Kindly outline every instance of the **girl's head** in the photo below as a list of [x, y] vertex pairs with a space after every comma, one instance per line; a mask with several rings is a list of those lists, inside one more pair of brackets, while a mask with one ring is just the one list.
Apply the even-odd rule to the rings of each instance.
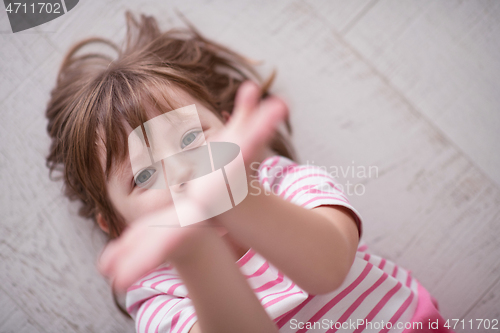
[[[128, 134], [153, 116], [195, 103], [200, 118], [205, 136], [209, 136], [221, 127], [233, 109], [235, 94], [241, 83], [248, 79], [261, 81], [248, 60], [228, 49], [206, 39], [193, 29], [175, 29], [161, 33], [154, 18], [142, 16], [139, 23], [127, 12], [127, 38], [122, 48], [103, 38], [90, 38], [75, 45], [67, 54], [60, 69], [46, 112], [49, 121], [48, 128], [52, 141], [47, 163], [51, 171], [62, 170], [67, 197], [82, 201], [80, 215], [96, 219], [111, 238], [117, 237], [129, 222], [155, 206], [165, 204], [160, 201], [143, 195], [140, 200], [134, 200], [132, 174], [128, 154]], [[293, 158], [291, 148], [281, 134], [277, 133], [270, 147], [281, 155]], [[105, 46], [116, 55], [112, 56], [105, 52], [93, 52], [81, 53], [83, 49], [100, 44]]]

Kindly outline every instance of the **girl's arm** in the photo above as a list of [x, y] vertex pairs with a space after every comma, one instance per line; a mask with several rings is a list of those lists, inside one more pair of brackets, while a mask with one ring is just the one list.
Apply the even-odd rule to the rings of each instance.
[[308, 210], [261, 189], [258, 195], [250, 193], [244, 201], [234, 208], [216, 218], [238, 242], [252, 248], [267, 259], [308, 293], [319, 294], [333, 291], [342, 284], [353, 262], [358, 243], [358, 230], [354, 219], [349, 209], [339, 206], [323, 206]]
[[[102, 254], [100, 261], [100, 270], [113, 280], [113, 284], [116, 289], [123, 290], [142, 275], [146, 268], [150, 269], [168, 261], [176, 268], [188, 290], [189, 296], [194, 305], [198, 321], [191, 330], [192, 333], [256, 332], [271, 333], [278, 332], [277, 328], [262, 306], [237, 266], [235, 257], [226, 243], [212, 226], [199, 224], [194, 226], [181, 228], [174, 224], [169, 225], [165, 222], [177, 220], [174, 207], [150, 215], [132, 224], [119, 239], [111, 242]], [[151, 227], [151, 225], [162, 225], [162, 227]], [[119, 274], [124, 271], [130, 274]]]
[[[238, 242], [254, 249], [269, 260], [279, 269], [306, 291], [312, 294], [326, 293], [339, 287], [344, 280], [353, 262], [359, 240], [357, 226], [349, 210], [338, 206], [325, 206], [309, 210], [282, 199], [274, 195], [266, 195], [262, 187], [259, 195], [249, 194], [244, 201], [234, 208], [216, 217]], [[260, 102], [257, 87], [251, 84], [244, 84], [236, 97], [234, 112], [225, 129], [215, 141], [226, 141], [238, 143], [248, 167], [253, 160], [261, 160], [258, 156], [265, 153], [267, 143], [275, 128], [275, 124], [287, 114], [287, 107], [280, 99], [272, 97]], [[194, 200], [201, 203], [207, 198], [201, 196], [196, 198], [197, 194], [203, 192], [201, 188], [191, 190]]]
[[198, 320], [189, 333], [210, 332], [220, 333], [227, 332], [244, 332], [253, 333], [257, 332], [270, 333], [279, 332], [273, 322], [269, 317], [236, 265], [236, 259], [227, 245], [212, 228], [203, 228], [198, 231], [203, 234], [196, 239], [196, 244], [188, 254], [176, 259], [172, 263], [180, 274], [187, 288], [195, 308]]

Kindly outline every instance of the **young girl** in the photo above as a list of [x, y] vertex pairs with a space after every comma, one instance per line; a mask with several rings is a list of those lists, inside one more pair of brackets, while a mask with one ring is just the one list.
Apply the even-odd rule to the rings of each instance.
[[[297, 165], [286, 137], [275, 129], [281, 121], [287, 122], [287, 109], [281, 99], [267, 94], [268, 81], [260, 87], [249, 80], [261, 81], [248, 60], [226, 48], [204, 38], [193, 29], [160, 32], [154, 18], [141, 16], [140, 23], [127, 13], [127, 40], [122, 48], [102, 38], [87, 39], [75, 45], [64, 59], [47, 110], [52, 145], [47, 161], [50, 168], [63, 170], [67, 197], [82, 201], [81, 215], [94, 219], [112, 240], [103, 253], [100, 262], [101, 272], [112, 279], [115, 290], [127, 289], [126, 308], [136, 323], [136, 332], [383, 332], [446, 331], [435, 301], [409, 272], [389, 261], [367, 252], [365, 246], [357, 247], [363, 230], [361, 219], [330, 175], [321, 168]], [[130, 139], [136, 128], [144, 135], [144, 151], [152, 156], [153, 144], [143, 125], [154, 117], [194, 105], [200, 125], [172, 122], [170, 129], [161, 134], [170, 156], [214, 142], [234, 142], [241, 148], [250, 192], [241, 203], [221, 214], [190, 226], [181, 227], [173, 199], [178, 190], [189, 199], [188, 213], [206, 213], [218, 197], [206, 187], [182, 183], [174, 189], [153, 184], [169, 182], [163, 160], [138, 168]], [[81, 53], [82, 48], [100, 42], [118, 54], [115, 58], [103, 53]]]

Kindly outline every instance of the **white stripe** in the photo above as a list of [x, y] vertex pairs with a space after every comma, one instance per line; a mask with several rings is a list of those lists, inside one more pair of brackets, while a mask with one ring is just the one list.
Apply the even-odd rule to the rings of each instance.
[[[157, 298], [159, 301], [149, 314], [148, 319], [148, 321], [154, 311], [164, 302], [170, 300], [167, 304], [165, 304], [161, 310], [156, 314], [150, 325], [149, 330], [150, 332], [154, 332], [156, 328], [162, 321], [166, 319], [170, 319], [166, 315], [169, 311], [169, 310], [175, 303], [179, 301], [179, 300], [172, 296], [168, 295], [158, 295]], [[159, 332], [160, 330], [165, 324], [159, 326]]]

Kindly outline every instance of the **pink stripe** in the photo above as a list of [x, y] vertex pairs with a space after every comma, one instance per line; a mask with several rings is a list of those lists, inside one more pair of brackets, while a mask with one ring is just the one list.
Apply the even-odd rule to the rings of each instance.
[[[379, 286], [388, 278], [388, 276], [385, 272], [371, 287], [361, 294], [343, 314], [337, 321], [338, 322], [344, 323], [367, 297]], [[333, 328], [327, 331], [328, 332], [335, 332], [339, 329], [335, 328]]]
[[[325, 314], [346, 296], [359, 285], [368, 274], [373, 266], [371, 263], [367, 262], [366, 266], [362, 272], [350, 285], [337, 295], [324, 306], [314, 315], [309, 319], [309, 322], [315, 322], [322, 318]], [[304, 332], [308, 329], [303, 329], [296, 332]]]
[[266, 261], [257, 271], [250, 275], [245, 275], [246, 278], [250, 278], [262, 275], [269, 267], [269, 263]]
[[367, 250], [368, 246], [365, 244], [361, 246], [360, 246], [357, 251], [363, 252]]
[[364, 330], [366, 326], [366, 322], [370, 322], [392, 297], [402, 286], [401, 282], [397, 281], [399, 282], [383, 297], [364, 319], [364, 322], [362, 327], [357, 327], [359, 328], [352, 333], [357, 333], [362, 331]]
[[312, 165], [308, 165], [310, 166], [302, 166], [294, 169], [290, 174], [296, 173], [304, 170], [311, 169], [316, 169], [323, 172], [327, 172], [321, 169], [316, 166]]
[[325, 196], [319, 196], [321, 197], [317, 197], [313, 198], [302, 204], [300, 205], [303, 207], [312, 202], [317, 200], [324, 199], [328, 199], [337, 200], [348, 204], [350, 203], [342, 199], [337, 197]]
[[363, 259], [367, 261], [369, 261], [370, 257], [371, 258], [370, 254], [366, 253], [365, 252]]
[[[141, 282], [139, 285], [133, 285], [128, 288], [127, 287], [127, 291], [132, 291], [140, 288], [143, 286], [144, 282], [148, 281], [163, 275], [177, 276], [177, 274], [171, 273], [172, 274], [162, 273], [160, 274], [142, 281]], [[169, 264], [168, 266], [151, 271], [152, 272], [148, 274], [159, 273], [163, 271], [167, 271], [172, 269], [172, 266]]]
[[[157, 275], [142, 281], [141, 282], [141, 283], [137, 285], [133, 285], [128, 288], [127, 287], [127, 292], [133, 291], [139, 289], [143, 287], [145, 282], [146, 282], [159, 277], [162, 276], [174, 276], [178, 277], [178, 275], [176, 274], [169, 274], [164, 273]], [[155, 287], [150, 287], [153, 288]]]
[[239, 266], [240, 267], [244, 265], [255, 255], [255, 251], [254, 251], [250, 249], [244, 256], [237, 261], [237, 263]]
[[164, 267], [158, 268], [152, 271], [152, 273], [156, 272], [160, 272], [166, 270], [172, 270], [173, 268], [172, 264], [168, 264]]
[[329, 176], [321, 174], [316, 175], [314, 174], [310, 174], [303, 176], [296, 180], [291, 184], [281, 193], [281, 197], [284, 197], [285, 193], [294, 185], [298, 182], [304, 179], [314, 177], [319, 177], [330, 178]]
[[275, 160], [271, 163], [270, 167], [274, 167], [279, 161], [280, 157], [279, 159], [279, 156], [277, 156], [273, 159]]
[[279, 173], [279, 177], [277, 174], [276, 177], [280, 179], [279, 180], [277, 184], [279, 189], [280, 187], [281, 189], [281, 184], [285, 178], [286, 175], [298, 165], [295, 162], [294, 164], [288, 165]]
[[265, 298], [276, 295], [282, 293], [284, 293], [289, 291], [295, 287], [295, 283], [292, 283], [287, 289], [283, 291], [277, 292], [263, 296], [259, 301], [262, 303]]
[[158, 281], [158, 282], [152, 284], [150, 288], [154, 289], [155, 288], [160, 284], [167, 281], [174, 280], [178, 280], [181, 278], [179, 277], [173, 277], [175, 278], [170, 278]]
[[314, 295], [309, 295], [307, 299], [299, 305], [290, 311], [281, 318], [280, 317], [277, 323], [277, 325], [279, 329], [281, 328], [291, 319], [306, 305], [316, 296]]
[[394, 272], [390, 275], [393, 277], [396, 277], [398, 272], [398, 266], [395, 264], [393, 271]]
[[126, 309], [129, 313], [136, 307], [141, 305], [143, 303], [151, 299], [152, 298], [156, 297], [158, 295], [154, 295], [144, 299], [142, 299], [136, 302], [130, 306]]
[[181, 310], [177, 312], [173, 317], [171, 322], [171, 326], [169, 332], [172, 332], [176, 325], [179, 319], [180, 315], [183, 310]]
[[167, 290], [167, 294], [173, 294], [177, 287], [181, 286], [182, 285], [183, 285], [182, 281], [181, 283], [178, 283], [173, 285]]
[[384, 258], [382, 258], [380, 263], [379, 265], [379, 269], [381, 269], [381, 270], [385, 267], [386, 261]]
[[140, 332], [140, 324], [143, 317], [145, 313], [151, 304], [153, 302], [155, 298], [151, 298], [145, 305], [145, 307], [141, 314], [137, 323], [137, 332]]
[[264, 304], [263, 307], [266, 308], [282, 300], [294, 295], [298, 294], [302, 294], [302, 292], [300, 291], [296, 292], [291, 294], [283, 295]]
[[149, 328], [150, 325], [153, 320], [159, 311], [169, 302], [173, 300], [173, 298], [164, 302], [159, 306], [156, 309], [150, 317], [146, 326], [145, 332], [148, 332]]
[[264, 166], [268, 163], [267, 161], [275, 158], [275, 156], [271, 156], [266, 158], [261, 162], [262, 167], [263, 166]]
[[278, 278], [272, 281], [268, 282], [263, 285], [259, 287], [254, 289], [254, 292], [261, 292], [269, 289], [276, 285], [281, 284], [279, 283], [283, 282], [284, 278], [283, 274], [280, 271], [278, 274]]
[[151, 273], [157, 273], [165, 271], [169, 271], [173, 269], [173, 266], [170, 264], [167, 265], [167, 266], [155, 269], [156, 270], [151, 271]]
[[307, 169], [314, 168], [316, 167], [314, 166], [305, 166], [297, 168], [296, 169], [297, 164], [293, 164], [295, 165], [290, 165], [285, 168], [280, 179], [278, 183], [278, 186], [281, 190], [281, 186], [282, 182], [285, 178], [284, 176], [288, 174], [293, 174]]
[[165, 274], [159, 274], [157, 275], [156, 275], [150, 278], [146, 279], [142, 281], [141, 280], [140, 286], [143, 286], [144, 284], [144, 282], [146, 282], [161, 276]]
[[281, 194], [284, 199], [289, 201], [298, 193], [303, 190], [308, 189], [312, 187], [314, 187], [318, 185], [316, 184], [308, 184], [310, 185], [306, 185], [296, 190], [290, 194], [290, 196], [285, 197], [284, 193]]
[[180, 300], [171, 306], [163, 316], [159, 323], [158, 324], [155, 330], [155, 333], [158, 333], [158, 330], [160, 325], [167, 314], [178, 304], [183, 300], [181, 298]]
[[127, 289], [127, 292], [130, 292], [135, 290], [138, 289], [142, 288], [144, 286], [138, 285], [133, 285]]
[[130, 314], [134, 308], [138, 306], [138, 305], [143, 303], [145, 301], [141, 299], [130, 306], [126, 308], [127, 312]]
[[332, 182], [328, 181], [326, 182], [325, 183], [329, 185], [338, 191], [342, 193], [343, 193], [337, 186], [337, 185]]
[[347, 198], [341, 193], [334, 192], [330, 191], [324, 191], [317, 189], [312, 188], [304, 193], [305, 194], [334, 194], [338, 195], [344, 199], [347, 200]]
[[406, 286], [409, 287], [410, 287], [412, 279], [411, 274], [410, 276], [410, 272], [408, 272], [407, 275]]
[[297, 165], [296, 163], [292, 163], [294, 164], [287, 165], [284, 169], [279, 172], [279, 176], [280, 178], [284, 176], [292, 170], [297, 167]]
[[[414, 296], [414, 294], [412, 290], [410, 295], [403, 304], [393, 316], [390, 320], [389, 322], [391, 322], [392, 326], [391, 324], [391, 328], [394, 324], [406, 310], [409, 306], [411, 303]], [[383, 330], [379, 332], [381, 333], [390, 331], [389, 330], [389, 329], [386, 325], [386, 328]]]
[[279, 181], [277, 182], [278, 188], [281, 188], [281, 185], [283, 181], [284, 180], [286, 175], [290, 173], [295, 173], [293, 172], [289, 172], [292, 170], [297, 166], [297, 164], [293, 164], [285, 167], [282, 171], [279, 177]]
[[182, 332], [183, 329], [187, 324], [196, 314], [194, 313], [192, 314], [187, 318], [183, 324], [179, 329], [178, 332]]

